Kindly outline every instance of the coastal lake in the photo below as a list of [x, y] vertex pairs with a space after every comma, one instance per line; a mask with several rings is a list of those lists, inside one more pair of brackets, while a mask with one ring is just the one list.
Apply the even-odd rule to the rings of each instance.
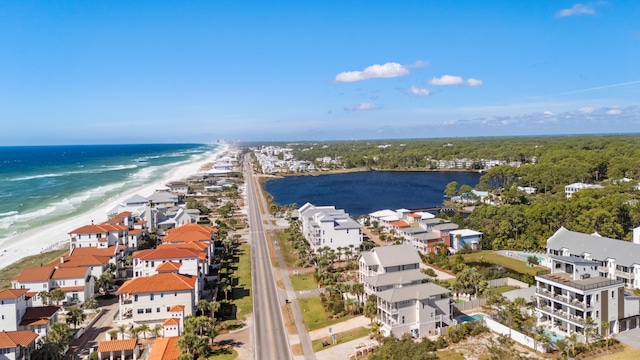
[[469, 185], [473, 187], [478, 184], [481, 174], [473, 172], [377, 171], [368, 171], [337, 174], [310, 176], [288, 176], [268, 181], [265, 185], [265, 190], [273, 196], [276, 203], [280, 205], [295, 203], [301, 206], [307, 202], [320, 206], [327, 205], [332, 205], [339, 209], [343, 209], [355, 218], [378, 210], [406, 208], [411, 209], [441, 206], [443, 202], [444, 190], [447, 184], [452, 181], [457, 181], [459, 185]]

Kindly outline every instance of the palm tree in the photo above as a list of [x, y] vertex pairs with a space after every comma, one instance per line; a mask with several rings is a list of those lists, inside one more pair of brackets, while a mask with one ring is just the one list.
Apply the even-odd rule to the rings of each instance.
[[208, 308], [208, 301], [204, 299], [200, 299], [197, 304], [197, 307], [200, 311], [201, 315], [204, 315], [204, 310]]
[[606, 321], [603, 321], [602, 324], [602, 328], [605, 334], [605, 339], [607, 351], [607, 354], [609, 351], [609, 330], [611, 325], [610, 322]]
[[124, 339], [124, 336], [127, 331], [127, 329], [125, 325], [119, 325], [118, 328], [118, 332], [122, 335], [122, 339]]
[[65, 299], [66, 298], [66, 294], [60, 289], [55, 289], [51, 291], [49, 296], [52, 302], [53, 301], [57, 304], [55, 305], [59, 305], [59, 302]]
[[576, 355], [575, 351], [575, 347], [578, 342], [578, 338], [577, 333], [573, 332], [572, 334], [567, 337], [567, 339], [571, 344], [571, 356], [575, 356]]
[[50, 295], [49, 291], [43, 290], [38, 293], [38, 297], [42, 300], [44, 306], [45, 306], [49, 305], [49, 301]]
[[588, 316], [585, 320], [584, 335], [585, 333], [585, 341], [590, 350], [591, 350], [590, 338], [592, 338], [594, 333], [594, 329], [595, 322], [592, 317]]
[[225, 296], [225, 300], [228, 300], [228, 293], [232, 291], [233, 289], [232, 285], [228, 284], [224, 287]]
[[376, 321], [376, 322], [373, 323], [371, 329], [371, 333], [374, 338], [375, 339], [379, 341], [382, 336], [382, 323]]
[[84, 307], [87, 309], [96, 309], [98, 306], [98, 301], [95, 299], [89, 299], [84, 303]]
[[81, 323], [86, 319], [86, 315], [82, 309], [78, 307], [72, 307], [68, 309], [67, 317], [67, 321], [74, 324], [74, 329], [78, 328], [77, 327], [77, 324]]
[[212, 320], [215, 319], [215, 313], [219, 311], [221, 306], [221, 304], [217, 301], [213, 300], [213, 301], [208, 302], [208, 306], [207, 306], [210, 312], [210, 315]]
[[362, 283], [356, 283], [351, 286], [351, 290], [353, 293], [353, 294], [357, 296], [359, 302], [362, 303], [362, 297], [364, 294], [365, 293], [364, 288], [364, 284]]
[[143, 338], [146, 339], [146, 332], [150, 331], [151, 330], [149, 326], [146, 324], [142, 324], [136, 328], [138, 333], [142, 333], [143, 334]]
[[165, 327], [161, 324], [156, 324], [156, 326], [151, 329], [151, 331], [156, 338], [159, 337], [161, 331], [162, 332], [164, 328]]
[[59, 322], [55, 322], [51, 327], [44, 338], [42, 340], [43, 343], [49, 343], [53, 344], [58, 345], [61, 350], [66, 348], [70, 344], [73, 339], [71, 333], [71, 329], [65, 323]]

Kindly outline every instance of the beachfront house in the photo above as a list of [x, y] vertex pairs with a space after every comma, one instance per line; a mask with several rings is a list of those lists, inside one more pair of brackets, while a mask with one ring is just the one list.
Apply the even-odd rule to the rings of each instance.
[[83, 226], [74, 230], [69, 233], [71, 239], [70, 244], [70, 251], [77, 247], [79, 248], [88, 247], [106, 248], [111, 246], [120, 245], [125, 245], [129, 229], [129, 225], [111, 224], [104, 223], [97, 225], [92, 224]]
[[94, 278], [89, 267], [61, 267], [54, 265], [48, 265], [43, 267], [31, 268], [26, 268], [18, 275], [11, 279], [12, 289], [29, 289], [29, 295], [34, 297], [31, 302], [36, 305], [45, 305], [44, 299], [41, 298], [39, 292], [44, 291], [50, 292], [56, 289], [60, 289], [65, 293], [65, 297], [61, 303], [82, 303], [87, 300], [94, 297]]
[[551, 255], [580, 257], [598, 262], [598, 272], [599, 276], [621, 281], [626, 287], [640, 289], [640, 229], [634, 229], [633, 242], [626, 241], [603, 237], [597, 234], [587, 234], [571, 231], [562, 227], [547, 240], [547, 253]]
[[[599, 268], [600, 262], [573, 256], [566, 256], [550, 255], [551, 274], [536, 276], [536, 313], [538, 317], [538, 324], [567, 334], [576, 333], [583, 337], [588, 326], [588, 317], [593, 321], [593, 326], [601, 337], [605, 337], [613, 333], [637, 327], [640, 319], [640, 298], [633, 296], [624, 296], [624, 282], [600, 276]], [[606, 321], [610, 326], [607, 331], [601, 324]]]
[[45, 336], [50, 328], [58, 319], [57, 315], [59, 308], [58, 306], [46, 306], [32, 307], [31, 296], [26, 289], [6, 289], [0, 291], [0, 328], [3, 331], [9, 331], [28, 330], [36, 333], [38, 337]]
[[188, 184], [182, 181], [174, 181], [167, 184], [166, 185], [170, 192], [174, 193], [175, 194], [180, 194], [185, 195], [189, 192], [189, 188]]
[[307, 203], [298, 209], [299, 214], [302, 226], [302, 232], [305, 238], [314, 251], [324, 246], [335, 250], [339, 247], [348, 247], [352, 245], [359, 247], [363, 239], [360, 224], [354, 220], [343, 210], [337, 209], [333, 206], [317, 206]]
[[182, 274], [195, 276], [199, 281], [198, 291], [202, 291], [205, 283], [204, 279], [209, 272], [209, 267], [206, 252], [201, 249], [193, 249], [170, 247], [158, 247], [160, 248], [138, 251], [133, 254], [133, 274], [135, 278], [154, 275], [167, 270], [176, 272]]
[[450, 295], [449, 290], [433, 283], [427, 282], [406, 286], [396, 287], [376, 293], [378, 312], [376, 318], [382, 325], [381, 330], [384, 335], [399, 338], [409, 332], [413, 338], [420, 338], [426, 336], [440, 335], [444, 333], [443, 328], [455, 324], [452, 315]]
[[31, 359], [31, 353], [35, 350], [37, 335], [31, 331], [0, 331], [0, 358], [10, 360], [27, 360]]
[[197, 277], [189, 275], [184, 275], [173, 272], [163, 272], [155, 275], [135, 278], [127, 281], [119, 288], [117, 292], [119, 303], [119, 313], [118, 321], [122, 323], [149, 324], [162, 324], [167, 318], [171, 317], [171, 309], [175, 306], [184, 306], [184, 312], [187, 316], [193, 314], [195, 310], [195, 305], [199, 300], [197, 288]]
[[156, 191], [150, 196], [148, 198], [149, 203], [156, 207], [163, 207], [170, 208], [178, 205], [179, 200], [178, 196], [168, 191]]

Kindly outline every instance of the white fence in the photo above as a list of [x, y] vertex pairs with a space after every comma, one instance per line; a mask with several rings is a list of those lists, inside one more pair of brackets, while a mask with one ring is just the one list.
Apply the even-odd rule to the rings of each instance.
[[545, 350], [541, 345], [536, 343], [533, 338], [530, 337], [499, 323], [493, 320], [489, 317], [485, 315], [484, 319], [486, 326], [491, 330], [497, 333], [508, 336], [513, 340], [523, 345], [535, 350], [539, 351], [543, 351]]
[[500, 287], [505, 286], [511, 286], [521, 288], [528, 288], [529, 284], [523, 282], [509, 277], [505, 277], [507, 278], [502, 278], [491, 280], [488, 281], [489, 287], [492, 288]]

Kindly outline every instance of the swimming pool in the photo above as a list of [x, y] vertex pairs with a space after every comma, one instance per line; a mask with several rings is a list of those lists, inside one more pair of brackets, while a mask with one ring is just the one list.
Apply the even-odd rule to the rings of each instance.
[[[526, 261], [530, 256], [534, 256], [535, 255], [532, 255], [524, 253], [518, 253], [517, 256], [525, 260]], [[545, 260], [544, 258], [535, 256], [538, 262], [539, 263], [540, 263]]]
[[564, 336], [562, 336], [556, 333], [549, 330], [544, 330], [544, 333], [547, 334], [552, 342], [555, 342], [564, 338]]
[[475, 314], [473, 315], [467, 315], [460, 317], [460, 323], [466, 322], [475, 321], [483, 319], [484, 315], [482, 314]]

